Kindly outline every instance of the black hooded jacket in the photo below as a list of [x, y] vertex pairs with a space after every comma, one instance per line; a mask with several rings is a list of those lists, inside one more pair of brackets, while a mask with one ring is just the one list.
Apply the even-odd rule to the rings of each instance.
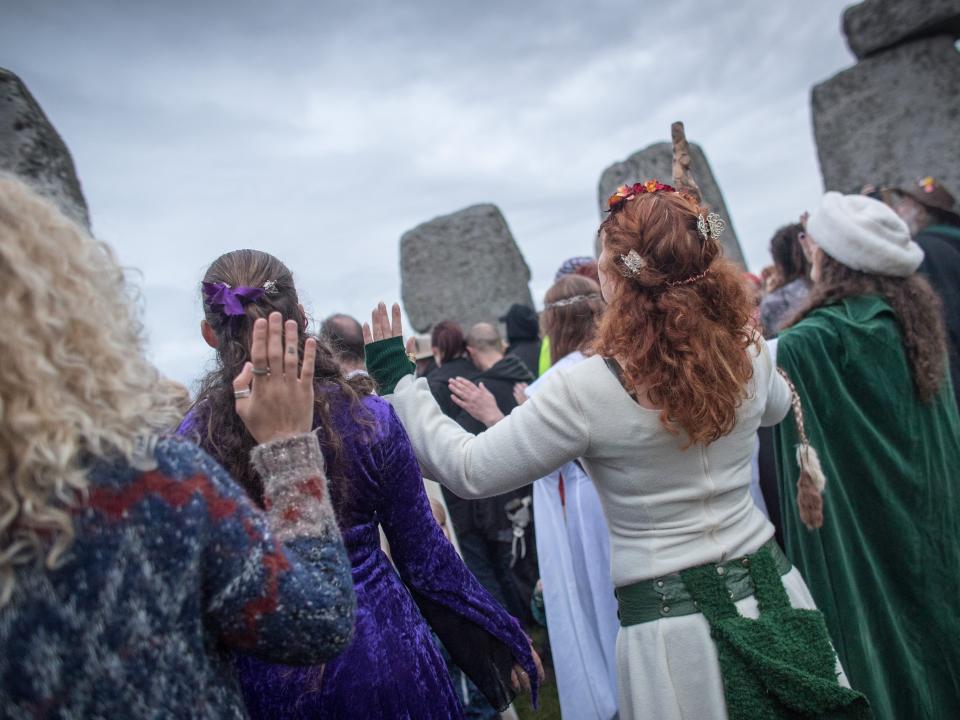
[[508, 344], [506, 355], [515, 356], [519, 358], [527, 368], [535, 380], [539, 373], [539, 363], [541, 344], [539, 337], [539, 319], [537, 313], [529, 306], [514, 304], [510, 308], [506, 315], [499, 319], [506, 324]]
[[[479, 373], [473, 380], [476, 384], [481, 384], [492, 393], [497, 402], [498, 407], [504, 415], [508, 415], [517, 404], [513, 394], [514, 386], [518, 383], [531, 383], [535, 378], [524, 362], [514, 355], [507, 355], [487, 370]], [[486, 430], [486, 426], [463, 410], [453, 417], [463, 428], [474, 434], [478, 434]]]

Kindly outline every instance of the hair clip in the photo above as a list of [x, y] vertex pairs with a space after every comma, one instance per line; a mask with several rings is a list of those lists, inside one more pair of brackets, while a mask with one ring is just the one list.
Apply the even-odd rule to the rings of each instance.
[[276, 281], [272, 280], [269, 280], [264, 283], [262, 287], [264, 291], [267, 295], [274, 295], [279, 294], [279, 289], [278, 289]]
[[718, 214], [711, 212], [705, 216], [700, 214], [697, 221], [697, 227], [700, 235], [705, 241], [711, 237], [716, 240], [724, 231], [726, 227], [726, 223]]
[[626, 277], [633, 278], [643, 269], [647, 266], [647, 262], [635, 249], [631, 249], [627, 255], [620, 255], [621, 266], [619, 268], [622, 275]]

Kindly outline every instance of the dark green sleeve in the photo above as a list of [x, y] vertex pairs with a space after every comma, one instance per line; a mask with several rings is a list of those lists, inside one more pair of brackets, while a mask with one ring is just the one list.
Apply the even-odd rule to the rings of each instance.
[[406, 353], [402, 338], [395, 337], [365, 345], [365, 355], [367, 370], [377, 384], [381, 395], [388, 395], [392, 393], [396, 385], [404, 376], [414, 374], [415, 366], [409, 359]]

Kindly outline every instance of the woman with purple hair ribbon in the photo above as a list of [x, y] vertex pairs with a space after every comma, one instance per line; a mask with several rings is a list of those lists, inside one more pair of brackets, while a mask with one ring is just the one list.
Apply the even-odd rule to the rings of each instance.
[[[433, 518], [417, 462], [404, 429], [389, 405], [372, 394], [373, 384], [367, 376], [345, 378], [325, 342], [319, 341], [315, 369], [317, 385], [314, 423], [328, 472], [330, 493], [350, 559], [357, 598], [357, 620], [354, 640], [343, 653], [322, 667], [291, 667], [267, 663], [251, 656], [238, 656], [236, 663], [249, 714], [255, 718], [459, 718], [464, 713], [430, 629], [496, 708], [504, 710], [520, 687], [538, 687], [538, 662], [519, 624], [502, 609], [467, 570]], [[288, 324], [306, 328], [306, 319], [289, 269], [267, 253], [241, 249], [218, 258], [205, 273], [203, 337], [216, 350], [218, 366], [202, 380], [197, 402], [178, 431], [195, 437], [200, 445], [222, 461], [255, 502], [262, 502], [262, 489], [248, 462], [247, 436], [232, 407], [232, 390], [222, 384], [234, 369], [252, 361], [251, 374], [261, 374], [267, 363], [250, 354], [248, 331], [254, 319], [278, 310]], [[380, 549], [379, 525], [390, 543], [393, 565]], [[302, 348], [288, 346], [284, 352], [302, 353]]]

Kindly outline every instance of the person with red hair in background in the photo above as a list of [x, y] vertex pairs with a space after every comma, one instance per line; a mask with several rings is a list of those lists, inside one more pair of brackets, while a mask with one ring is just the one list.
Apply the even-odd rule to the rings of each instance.
[[431, 333], [431, 341], [434, 360], [437, 367], [427, 375], [430, 389], [445, 415], [453, 417], [459, 414], [460, 408], [452, 402], [448, 385], [450, 380], [457, 377], [462, 377], [473, 380], [481, 373], [468, 356], [465, 336], [461, 325], [453, 320], [442, 320], [434, 326]]
[[752, 309], [738, 268], [721, 256], [722, 221], [689, 197], [657, 181], [621, 187], [609, 202], [611, 212], [600, 227], [599, 285], [607, 307], [599, 327], [593, 357], [552, 374], [537, 393], [485, 433], [472, 437], [443, 415], [425, 383], [408, 376], [413, 368], [404, 355], [399, 307], [395, 306], [392, 321], [381, 302], [365, 330], [369, 367], [404, 424], [425, 473], [463, 497], [483, 497], [521, 487], [578, 458], [596, 485], [609, 526], [612, 573], [621, 615], [617, 655], [621, 718], [698, 719], [817, 716], [869, 718], [869, 703], [847, 685], [823, 622], [802, 578], [773, 541], [773, 527], [749, 498], [750, 462], [758, 426], [781, 422], [791, 407], [791, 393], [750, 321]]

